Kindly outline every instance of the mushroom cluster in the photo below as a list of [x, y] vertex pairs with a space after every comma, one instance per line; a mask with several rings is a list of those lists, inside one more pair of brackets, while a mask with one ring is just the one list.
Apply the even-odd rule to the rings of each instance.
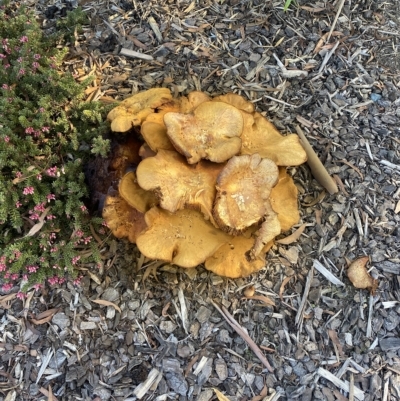
[[[120, 169], [118, 190], [108, 195], [104, 203], [103, 216], [115, 236], [119, 238], [125, 237], [135, 244], [146, 258], [169, 262], [188, 268], [204, 263], [206, 268], [220, 275], [234, 278], [247, 276], [265, 266], [265, 254], [271, 247], [276, 236], [289, 229], [299, 221], [297, 189], [286, 170], [286, 166], [295, 166], [305, 162], [307, 157], [297, 135], [281, 135], [265, 117], [256, 111], [252, 103], [233, 93], [212, 98], [201, 92], [194, 92], [175, 100], [167, 88], [156, 88], [139, 93], [123, 101], [108, 114], [112, 131], [142, 138], [143, 143], [138, 152], [141, 161], [136, 165], [121, 163], [126, 168]], [[135, 160], [137, 155], [125, 154], [127, 148], [119, 152], [128, 160]]]

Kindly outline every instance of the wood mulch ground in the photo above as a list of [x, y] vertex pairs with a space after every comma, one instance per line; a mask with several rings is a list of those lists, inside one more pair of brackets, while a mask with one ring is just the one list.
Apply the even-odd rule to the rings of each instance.
[[[400, 400], [400, 3], [380, 0], [296, 2], [284, 13], [283, 1], [255, 0], [176, 0], [26, 1], [42, 21], [44, 29], [51, 29], [66, 10], [81, 5], [91, 21], [82, 34], [76, 33], [65, 67], [80, 79], [91, 73], [98, 77], [87, 93], [89, 99], [122, 99], [138, 91], [158, 86], [169, 87], [176, 96], [198, 89], [213, 95], [234, 91], [248, 98], [283, 131], [293, 132], [299, 124], [341, 189], [336, 195], [328, 195], [313, 178], [307, 165], [291, 169], [299, 189], [302, 220], [307, 226], [299, 241], [286, 245], [276, 244], [268, 255], [268, 267], [248, 278], [235, 280], [218, 277], [200, 267], [187, 270], [168, 265], [157, 266], [147, 263], [132, 244], [111, 239], [102, 250], [105, 265], [99, 270], [88, 268], [80, 289], [68, 284], [48, 289], [23, 301], [0, 297], [0, 400], [204, 400], [216, 399], [214, 387], [233, 400], [358, 400]], [[369, 271], [380, 282], [375, 295], [354, 288], [346, 276], [347, 261], [365, 255], [370, 257]], [[243, 290], [253, 284], [257, 293], [275, 300], [275, 307], [244, 298]], [[246, 334], [255, 342], [274, 369], [270, 372], [244, 341]], [[214, 305], [224, 306], [233, 316], [243, 334], [238, 334]]]

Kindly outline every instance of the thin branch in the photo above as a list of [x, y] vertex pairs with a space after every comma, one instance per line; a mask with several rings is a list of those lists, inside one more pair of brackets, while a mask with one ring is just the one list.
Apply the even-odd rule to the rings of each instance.
[[339, 191], [336, 184], [327, 171], [308, 141], [300, 127], [296, 125], [296, 130], [301, 140], [303, 146], [306, 152], [308, 158], [307, 162], [309, 166], [314, 177], [320, 185], [324, 187], [331, 195]]

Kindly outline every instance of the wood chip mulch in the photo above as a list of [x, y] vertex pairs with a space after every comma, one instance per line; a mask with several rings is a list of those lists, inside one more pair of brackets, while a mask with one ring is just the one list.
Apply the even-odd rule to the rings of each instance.
[[[203, 268], [185, 269], [146, 261], [131, 244], [111, 239], [102, 250], [104, 265], [100, 270], [88, 269], [79, 289], [69, 284], [45, 289], [20, 302], [13, 294], [0, 294], [0, 401], [27, 400], [185, 400], [208, 401], [216, 398], [214, 387], [233, 400], [340, 400], [400, 400], [400, 3], [381, 0], [296, 2], [284, 13], [282, 0], [188, 0], [38, 1], [27, 0], [23, 2], [34, 9], [44, 28], [50, 31], [67, 10], [81, 5], [91, 21], [80, 34], [75, 31], [65, 69], [73, 72], [78, 80], [95, 73], [96, 79], [87, 91], [88, 99], [110, 102], [152, 87], [169, 87], [176, 97], [197, 89], [216, 95], [233, 91], [246, 97], [283, 132], [295, 132], [299, 124], [341, 191], [329, 196], [312, 177], [307, 164], [290, 170], [299, 189], [303, 229], [300, 239], [289, 244], [276, 244], [268, 256], [268, 267], [246, 279], [230, 280], [215, 276]], [[361, 256], [370, 256], [369, 273], [379, 281], [375, 295], [353, 287], [346, 275], [347, 263]], [[258, 294], [276, 304], [246, 298], [243, 291], [251, 284]], [[256, 346], [261, 360], [250, 345], [249, 338]]]

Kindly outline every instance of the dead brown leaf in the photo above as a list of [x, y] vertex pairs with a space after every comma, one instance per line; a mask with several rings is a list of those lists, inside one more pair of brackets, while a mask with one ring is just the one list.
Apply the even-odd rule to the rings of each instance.
[[119, 306], [114, 303], [110, 301], [99, 299], [95, 300], [92, 300], [92, 302], [93, 302], [100, 305], [105, 306], [111, 306], [115, 308], [120, 314], [121, 312], [121, 308], [120, 310]]
[[307, 226], [307, 224], [303, 223], [297, 230], [290, 235], [282, 239], [275, 241], [278, 243], [286, 245], [290, 244], [298, 240], [304, 231]]
[[254, 395], [251, 401], [260, 401], [265, 398], [268, 394], [268, 388], [264, 383], [264, 386], [259, 395], [255, 396]]
[[11, 306], [12, 305], [8, 302], [12, 300], [16, 297], [16, 293], [12, 293], [12, 294], [5, 295], [0, 297], [0, 306], [5, 309], [9, 309]]
[[40, 325], [46, 323], [48, 323], [52, 318], [59, 310], [59, 308], [53, 308], [39, 314], [34, 318], [30, 318], [30, 322], [34, 324], [35, 325]]
[[275, 306], [275, 302], [271, 299], [268, 297], [260, 295], [255, 295], [251, 296], [247, 296], [243, 298], [248, 299], [258, 300], [265, 303], [266, 305], [271, 306]]
[[329, 336], [334, 344], [337, 348], [339, 355], [342, 356], [344, 355], [343, 348], [340, 342], [337, 334], [334, 330], [328, 329], [328, 332]]
[[356, 288], [363, 289], [368, 289], [373, 296], [378, 286], [378, 281], [371, 276], [366, 269], [366, 265], [370, 257], [366, 256], [355, 260], [349, 266], [347, 270], [347, 275], [349, 279]]
[[283, 281], [280, 287], [279, 294], [281, 301], [283, 301], [283, 295], [285, 288], [286, 284], [295, 276], [288, 276], [290, 277], [286, 277]]
[[39, 390], [44, 396], [48, 398], [48, 401], [58, 401], [58, 399], [53, 395], [50, 385], [49, 388], [50, 391], [47, 390], [43, 387], [42, 386]]

